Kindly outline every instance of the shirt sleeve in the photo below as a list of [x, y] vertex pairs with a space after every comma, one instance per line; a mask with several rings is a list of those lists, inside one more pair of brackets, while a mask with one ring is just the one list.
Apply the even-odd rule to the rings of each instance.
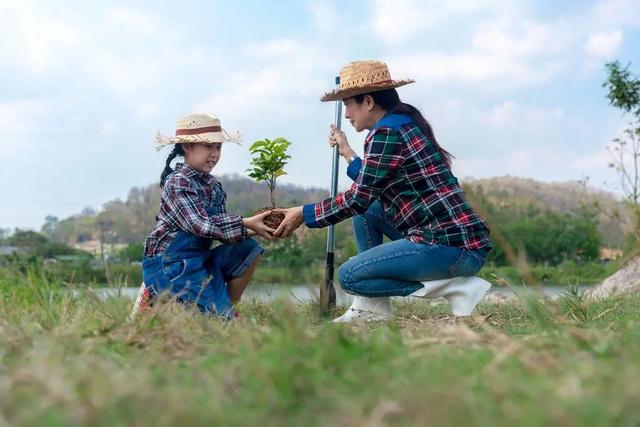
[[404, 163], [403, 146], [402, 140], [397, 132], [387, 127], [381, 127], [374, 132], [365, 148], [364, 157], [361, 162], [361, 166], [355, 180], [350, 189], [338, 195], [334, 198], [329, 198], [317, 203], [303, 206], [303, 216], [306, 225], [311, 228], [317, 228], [335, 224], [349, 217], [364, 213], [373, 202], [381, 195], [382, 191]]
[[362, 160], [360, 157], [356, 156], [351, 162], [348, 166], [346, 172], [348, 176], [351, 180], [356, 181], [362, 166]]
[[174, 174], [166, 181], [162, 194], [162, 198], [168, 212], [166, 216], [177, 228], [198, 236], [219, 240], [225, 243], [234, 243], [242, 240], [248, 236], [240, 215], [230, 215], [225, 213], [212, 216], [208, 216], [196, 189], [192, 185], [189, 179]]

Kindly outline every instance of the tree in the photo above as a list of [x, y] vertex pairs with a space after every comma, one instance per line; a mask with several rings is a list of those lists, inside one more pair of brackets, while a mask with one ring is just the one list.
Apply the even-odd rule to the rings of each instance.
[[640, 156], [640, 78], [629, 72], [630, 64], [623, 68], [618, 61], [606, 64], [608, 75], [607, 79], [602, 85], [608, 89], [607, 97], [611, 105], [635, 116], [635, 123], [630, 123], [628, 128], [624, 130], [622, 136], [614, 139], [611, 146], [606, 146], [612, 158], [609, 167], [615, 170], [619, 179], [619, 186], [624, 195], [631, 212], [633, 224], [633, 231], [636, 236], [640, 235], [640, 170], [638, 160]]
[[291, 143], [284, 138], [280, 137], [273, 140], [267, 139], [255, 141], [248, 150], [253, 156], [251, 160], [251, 168], [247, 169], [249, 176], [258, 182], [265, 182], [270, 190], [270, 200], [272, 209], [276, 207], [276, 179], [281, 176], [287, 175], [283, 168], [287, 164], [287, 160], [291, 158], [286, 152]]
[[638, 118], [640, 118], [640, 78], [632, 74], [629, 70], [631, 63], [622, 69], [620, 62], [616, 61], [611, 63], [607, 63], [605, 66], [608, 72], [608, 78], [603, 84], [609, 91], [607, 96], [611, 105], [622, 110], [627, 113], [633, 113]]

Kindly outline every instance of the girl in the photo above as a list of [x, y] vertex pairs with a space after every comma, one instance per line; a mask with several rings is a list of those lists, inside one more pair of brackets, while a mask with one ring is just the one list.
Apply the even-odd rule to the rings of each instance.
[[[143, 279], [146, 293], [152, 302], [161, 292], [166, 292], [182, 303], [197, 306], [202, 313], [216, 314], [223, 318], [228, 319], [234, 316], [233, 304], [239, 300], [251, 278], [263, 252], [261, 247], [250, 235], [272, 240], [273, 231], [262, 222], [268, 212], [248, 218], [226, 213], [225, 205], [226, 195], [220, 183], [210, 173], [220, 159], [222, 143], [239, 141], [239, 135], [231, 137], [221, 127], [219, 119], [210, 114], [192, 114], [178, 119], [174, 137], [169, 138], [158, 134], [157, 141], [159, 147], [173, 144], [173, 148], [166, 161], [166, 165], [161, 175], [161, 204], [155, 227], [145, 241], [143, 268]], [[184, 156], [185, 162], [176, 164], [174, 171], [169, 165], [176, 156]], [[215, 240], [223, 243], [211, 249]]]
[[[328, 145], [337, 145], [340, 153], [349, 163], [347, 173], [354, 182], [350, 189], [334, 198], [317, 203], [283, 210], [286, 216], [276, 232], [275, 237], [288, 236], [303, 223], [310, 227], [324, 227], [354, 216], [353, 225], [359, 254], [342, 264], [338, 272], [340, 283], [345, 291], [356, 296], [350, 309], [334, 322], [387, 319], [391, 315], [390, 296], [446, 297], [451, 304], [454, 315], [468, 315], [490, 287], [489, 283], [479, 278], [471, 277], [481, 269], [491, 248], [487, 226], [466, 201], [463, 191], [451, 170], [451, 155], [438, 144], [429, 123], [416, 108], [400, 100], [396, 88], [414, 82], [410, 80], [395, 81], [391, 77], [385, 63], [378, 61], [358, 61], [341, 68], [339, 88], [323, 96], [322, 101], [343, 100], [346, 118], [358, 132], [369, 129], [364, 145], [364, 158], [360, 159], [351, 148], [343, 132], [332, 126]], [[393, 241], [383, 244], [383, 235], [388, 236]]]

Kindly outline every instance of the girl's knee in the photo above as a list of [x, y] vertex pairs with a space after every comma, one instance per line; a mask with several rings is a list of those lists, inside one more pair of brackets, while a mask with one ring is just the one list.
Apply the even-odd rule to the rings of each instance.
[[255, 239], [250, 237], [244, 240], [239, 244], [241, 244], [247, 248], [248, 250], [252, 250], [256, 248], [261, 248], [261, 247], [260, 243]]

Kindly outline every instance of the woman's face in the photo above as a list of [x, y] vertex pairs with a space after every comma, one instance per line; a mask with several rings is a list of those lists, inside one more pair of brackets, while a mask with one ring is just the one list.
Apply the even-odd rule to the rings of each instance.
[[210, 173], [213, 169], [219, 160], [221, 155], [221, 143], [202, 144], [194, 143], [183, 144], [185, 155], [185, 159], [186, 163], [195, 169], [204, 173]]
[[370, 129], [377, 121], [378, 117], [375, 113], [377, 109], [371, 96], [366, 95], [362, 103], [358, 103], [354, 98], [348, 98], [343, 100], [345, 108], [345, 118], [349, 121], [358, 133], [366, 129]]

